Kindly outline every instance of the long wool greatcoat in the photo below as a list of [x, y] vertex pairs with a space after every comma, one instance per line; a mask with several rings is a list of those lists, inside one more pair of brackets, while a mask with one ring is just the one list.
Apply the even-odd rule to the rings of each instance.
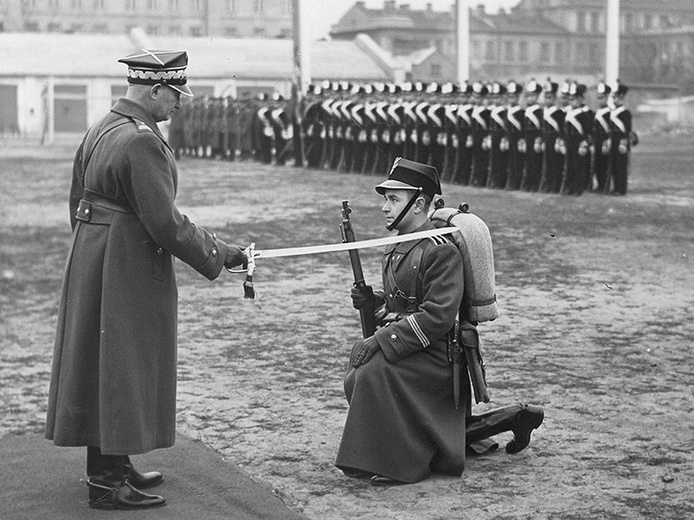
[[[70, 202], [73, 237], [67, 260], [58, 321], [48, 405], [46, 438], [61, 446], [98, 446], [106, 454], [137, 454], [174, 445], [177, 345], [177, 290], [173, 265], [174, 255], [211, 280], [216, 278], [222, 270], [228, 246], [183, 216], [174, 205], [177, 183], [177, 172], [173, 155], [151, 116], [134, 102], [121, 98], [106, 117], [88, 132], [75, 157]], [[94, 142], [101, 132], [115, 122], [125, 123], [106, 132], [94, 147]]]
[[[366, 364], [349, 371], [345, 379], [345, 392], [350, 405], [335, 465], [342, 469], [356, 469], [410, 483], [427, 478], [432, 470], [459, 476], [464, 469], [465, 451], [465, 405], [456, 410], [454, 405], [452, 365], [448, 362], [446, 333], [453, 327], [463, 295], [463, 265], [460, 253], [456, 246], [446, 238], [438, 238], [406, 242], [386, 248], [383, 265], [384, 298], [389, 311], [400, 312], [406, 309], [395, 295], [398, 289], [407, 295], [411, 294], [412, 278], [417, 276], [416, 295], [419, 306], [417, 311], [376, 331], [375, 337], [381, 347]], [[424, 247], [420, 263], [414, 250]], [[432, 229], [433, 225], [428, 221], [420, 230]], [[388, 274], [390, 263], [394, 269], [392, 279]]]

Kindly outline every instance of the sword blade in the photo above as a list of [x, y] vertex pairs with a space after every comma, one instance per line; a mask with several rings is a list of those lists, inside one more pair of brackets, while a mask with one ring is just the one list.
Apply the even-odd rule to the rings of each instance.
[[392, 244], [416, 240], [429, 237], [450, 234], [460, 230], [456, 227], [445, 227], [432, 230], [423, 231], [402, 235], [397, 235], [375, 239], [332, 244], [276, 249], [255, 250], [254, 258], [275, 258], [325, 253], [345, 251], [382, 246]]

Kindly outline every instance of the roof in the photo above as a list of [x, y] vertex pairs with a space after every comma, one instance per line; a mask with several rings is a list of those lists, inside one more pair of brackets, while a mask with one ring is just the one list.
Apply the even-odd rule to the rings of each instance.
[[[357, 3], [331, 28], [331, 35], [338, 38], [354, 35], [361, 32], [368, 33], [380, 31], [398, 30], [451, 33], [455, 31], [455, 20], [451, 11], [438, 12], [427, 10], [418, 10], [399, 8], [370, 9], [361, 3]], [[512, 34], [566, 34], [569, 32], [557, 24], [532, 12], [526, 11], [519, 11], [511, 13], [490, 14], [479, 9], [471, 9], [469, 20], [471, 34], [505, 33]]]
[[[690, 0], [630, 0], [621, 2], [621, 11], [650, 11], [660, 12], [665, 15], [670, 11], [674, 10], [690, 12], [694, 13], [694, 3]], [[542, 10], [557, 10], [590, 8], [593, 9], [606, 9], [607, 4], [607, 0], [563, 0], [550, 4], [544, 4], [535, 0], [520, 0], [512, 10], [521, 10], [538, 8]]]
[[[126, 35], [39, 33], [20, 33], [0, 32], [0, 76], [51, 76], [125, 77], [125, 67], [116, 60], [140, 48]], [[187, 50], [189, 57], [188, 76], [193, 80], [197, 78], [220, 79], [234, 77], [241, 79], [284, 79], [293, 77], [293, 41], [284, 39], [178, 38], [150, 37], [154, 50]], [[312, 45], [311, 67], [312, 77], [335, 79], [388, 80], [388, 74], [353, 41], [314, 41]]]

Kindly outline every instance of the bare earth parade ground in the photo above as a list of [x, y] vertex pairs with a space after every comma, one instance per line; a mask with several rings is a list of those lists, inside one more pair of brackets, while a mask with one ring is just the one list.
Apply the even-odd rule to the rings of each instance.
[[[494, 243], [498, 296], [502, 317], [479, 327], [493, 401], [476, 412], [520, 401], [544, 406], [546, 418], [527, 449], [514, 457], [500, 451], [471, 459], [461, 479], [437, 475], [416, 485], [382, 488], [346, 478], [333, 465], [347, 408], [341, 385], [350, 346], [360, 335], [358, 316], [350, 301], [351, 272], [347, 252], [261, 261], [255, 278], [258, 300], [244, 300], [241, 276], [226, 274], [210, 283], [179, 261], [176, 267], [180, 287], [178, 431], [209, 446], [258, 480], [268, 483], [289, 507], [317, 520], [367, 519], [430, 520], [469, 519], [694, 519], [694, 141], [691, 137], [645, 138], [633, 154], [629, 193], [625, 198], [593, 194], [575, 197], [443, 185], [444, 198], [450, 207], [464, 201], [489, 225]], [[70, 238], [67, 199], [75, 142], [42, 147], [27, 141], [0, 141], [0, 437], [43, 432], [59, 292]], [[178, 205], [195, 222], [236, 243], [265, 249], [339, 242], [340, 201], [349, 199], [358, 240], [387, 235], [380, 212], [381, 200], [372, 188], [380, 178], [257, 164], [185, 159], [181, 160]], [[380, 249], [361, 251], [367, 283], [380, 285]], [[498, 436], [502, 448], [510, 438]]]

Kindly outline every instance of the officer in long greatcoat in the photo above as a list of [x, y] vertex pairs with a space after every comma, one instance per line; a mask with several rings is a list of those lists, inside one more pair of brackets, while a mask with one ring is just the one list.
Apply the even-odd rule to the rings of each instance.
[[46, 437], [59, 446], [86, 446], [89, 505], [96, 508], [139, 509], [164, 505], [164, 498], [139, 491], [162, 482], [159, 472], [141, 473], [134, 469], [129, 456], [172, 446], [175, 440], [177, 330], [177, 293], [173, 257], [186, 263], [210, 280], [217, 278], [223, 268], [241, 264], [246, 257], [239, 247], [223, 242], [179, 212], [174, 203], [178, 181], [174, 155], [157, 126], [180, 106], [180, 95], [193, 96], [185, 81], [186, 52], [143, 51], [119, 60], [128, 65], [129, 86], [125, 97], [118, 100], [106, 117], [89, 129], [75, 157], [70, 195], [70, 214], [73, 231], [61, 296], [47, 412]]

